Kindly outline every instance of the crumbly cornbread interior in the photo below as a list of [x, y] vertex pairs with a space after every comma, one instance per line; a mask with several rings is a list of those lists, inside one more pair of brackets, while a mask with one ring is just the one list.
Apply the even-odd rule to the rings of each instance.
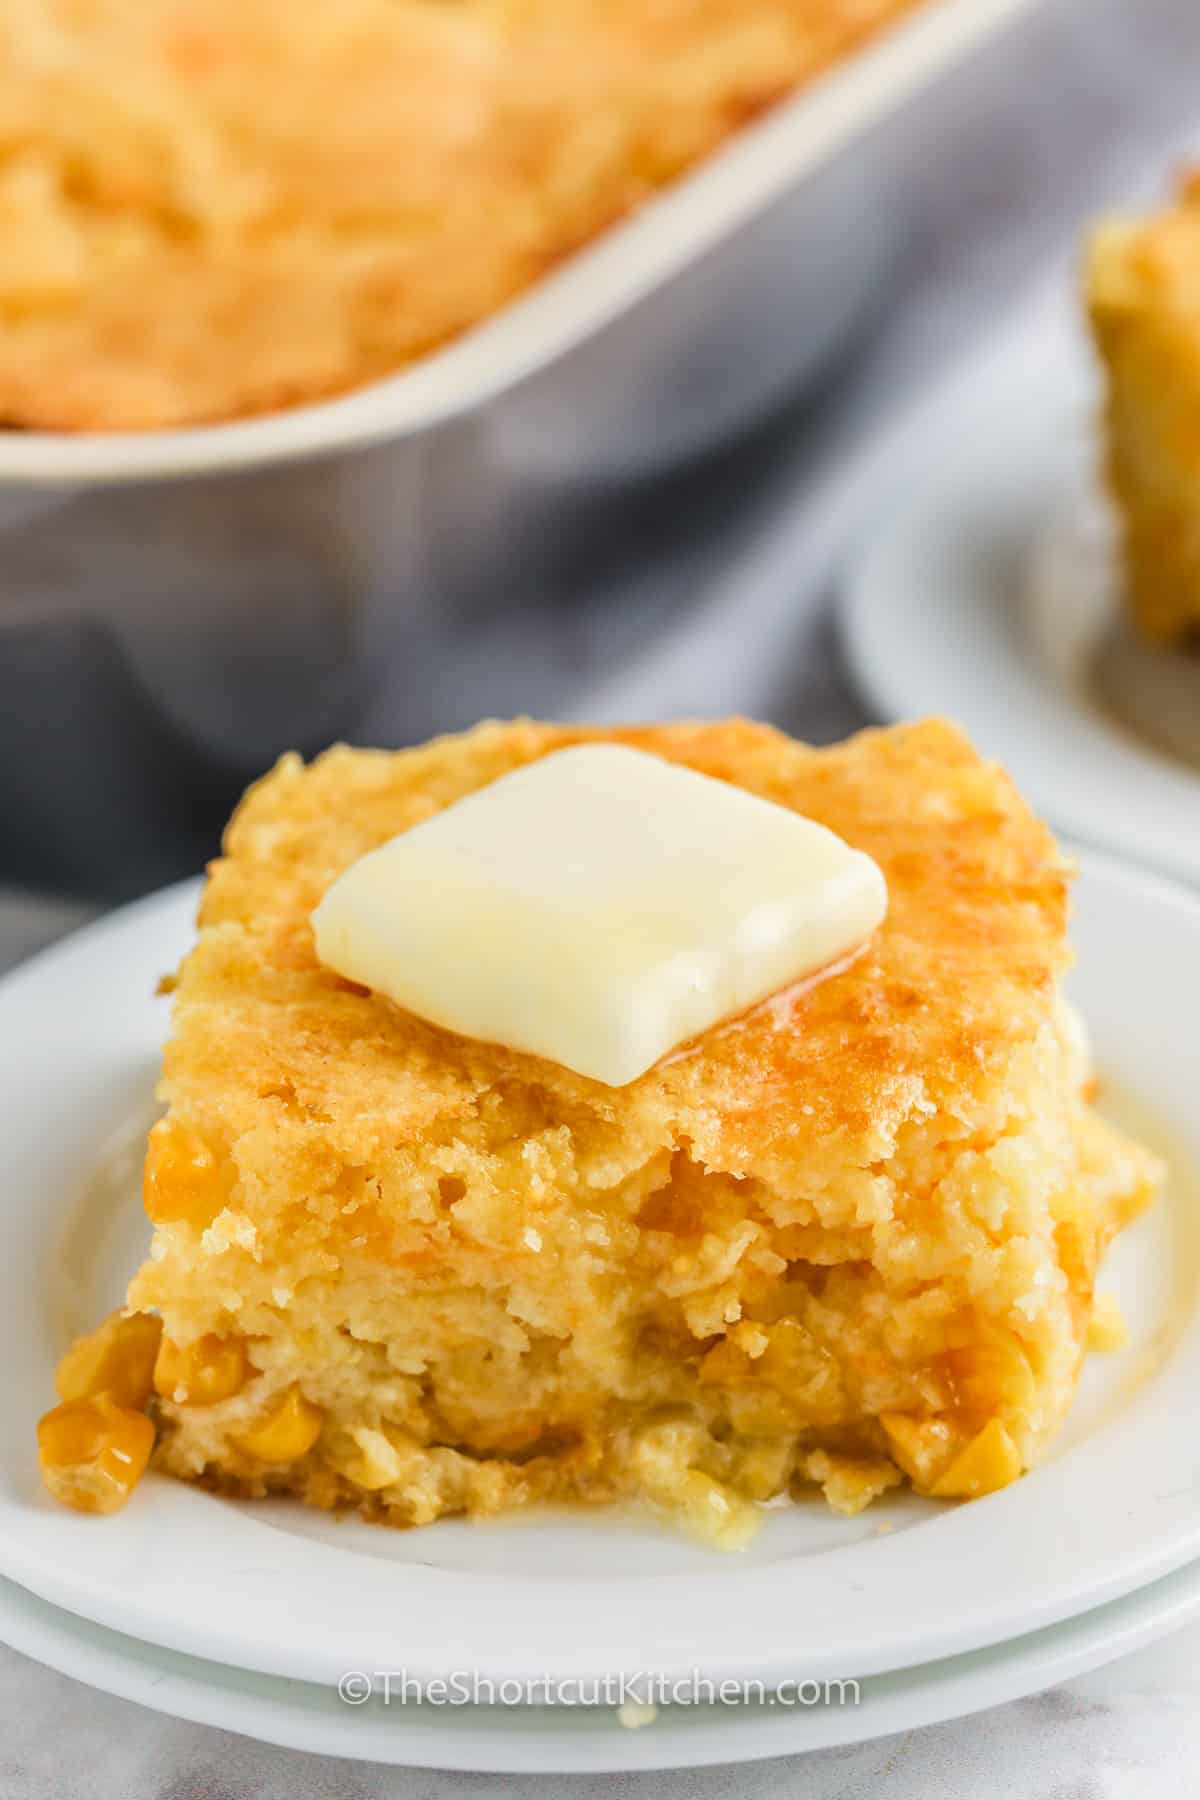
[[0, 35], [0, 423], [60, 430], [132, 429], [229, 419], [329, 396], [394, 371], [490, 314], [566, 255], [636, 207], [759, 112], [835, 63], [918, 0], [414, 0], [4, 0]]
[[[740, 1542], [766, 1498], [820, 1488], [834, 1508], [853, 1513], [902, 1479], [935, 1496], [970, 1497], [1006, 1484], [1043, 1454], [1071, 1401], [1092, 1315], [1095, 1268], [1112, 1233], [1152, 1195], [1158, 1167], [1090, 1110], [1086, 1054], [1059, 992], [1067, 951], [1068, 867], [1008, 779], [944, 722], [862, 734], [841, 747], [814, 751], [760, 725], [739, 721], [602, 732], [524, 722], [493, 724], [398, 754], [335, 748], [308, 767], [289, 755], [241, 803], [202, 898], [199, 941], [179, 969], [162, 1092], [169, 1110], [149, 1136], [145, 1188], [154, 1244], [129, 1291], [130, 1307], [162, 1317], [152, 1402], [159, 1469], [248, 1497], [283, 1491], [402, 1527], [545, 1500], [648, 1499], [719, 1543]], [[805, 812], [878, 860], [890, 885], [888, 919], [853, 965], [707, 1033], [624, 1089], [612, 1089], [535, 1058], [440, 1032], [317, 964], [308, 914], [352, 860], [459, 797], [550, 750], [599, 737], [629, 743]]]
[[1137, 623], [1148, 638], [1161, 642], [1200, 642], [1200, 173], [1187, 177], [1174, 203], [1146, 219], [1111, 218], [1093, 230], [1087, 252], [1085, 279], [1087, 307], [1105, 378], [1106, 467], [1124, 549], [1125, 592]]

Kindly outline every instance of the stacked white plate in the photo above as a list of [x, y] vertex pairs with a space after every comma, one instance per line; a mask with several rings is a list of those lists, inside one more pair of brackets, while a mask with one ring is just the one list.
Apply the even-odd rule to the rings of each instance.
[[[1103, 1277], [1131, 1323], [1129, 1347], [1091, 1359], [1068, 1427], [1045, 1466], [1007, 1490], [964, 1508], [894, 1498], [847, 1522], [814, 1503], [775, 1509], [747, 1552], [721, 1557], [640, 1516], [540, 1514], [488, 1526], [451, 1522], [397, 1534], [283, 1505], [241, 1506], [150, 1476], [123, 1512], [103, 1521], [59, 1510], [39, 1488], [33, 1438], [63, 1344], [115, 1302], [144, 1242], [136, 1173], [167, 1015], [154, 984], [189, 942], [196, 894], [190, 886], [165, 892], [85, 930], [0, 983], [0, 1134], [6, 1161], [0, 1197], [7, 1254], [0, 1272], [0, 1637], [57, 1668], [150, 1706], [302, 1748], [407, 1764], [497, 1770], [597, 1770], [733, 1761], [855, 1741], [993, 1704], [1076, 1674], [1200, 1614], [1200, 1447], [1191, 1420], [1200, 1374], [1200, 1119], [1195, 1019], [1200, 1018], [1200, 903], [1181, 889], [1089, 854], [1083, 858], [1075, 927], [1080, 959], [1073, 992], [1092, 1029], [1108, 1106], [1163, 1152], [1171, 1169], [1166, 1198], [1119, 1240]], [[665, 1674], [683, 1685], [649, 1724], [637, 1706], [530, 1704], [550, 1683], [561, 1700], [580, 1694], [649, 1699], [648, 1678]], [[455, 1681], [469, 1704], [412, 1703], [402, 1677]], [[748, 1683], [747, 1704], [713, 1704], [706, 1682]]]

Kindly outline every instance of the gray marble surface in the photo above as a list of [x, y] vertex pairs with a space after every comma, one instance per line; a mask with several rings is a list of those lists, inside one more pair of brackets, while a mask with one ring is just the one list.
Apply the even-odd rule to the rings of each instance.
[[[509, 614], [494, 634], [460, 649], [455, 678], [480, 711], [540, 700], [564, 712], [661, 714], [735, 708], [767, 715], [817, 740], [837, 736], [862, 720], [840, 671], [823, 596], [828, 574], [823, 528], [833, 470], [942, 364], [999, 317], [1036, 268], [1069, 241], [1079, 220], [1098, 204], [1165, 178], [1191, 126], [1200, 131], [1200, 8], [1195, 0], [1094, 0], [1051, 13], [1028, 69], [1019, 133], [979, 120], [977, 154], [951, 172], [930, 205], [928, 228], [900, 275], [888, 317], [843, 373], [818, 415], [810, 411], [763, 473], [753, 500], [702, 572], [688, 606], [637, 642], [625, 614], [592, 616], [550, 641], [546, 620]], [[510, 1778], [420, 1773], [309, 1757], [173, 1721], [103, 1696], [0, 1648], [0, 1800], [386, 1800], [409, 1794], [449, 1800], [475, 1795], [585, 1797], [602, 1791], [675, 1800], [862, 1800], [882, 1793], [900, 1800], [1176, 1800], [1200, 1789], [1200, 1631], [1198, 1626], [1064, 1688], [975, 1717], [853, 1749], [744, 1767], [663, 1776]], [[8, 896], [0, 901], [0, 966], [14, 962], [83, 917], [83, 909]], [[748, 581], [770, 585], [790, 615], [788, 653], [764, 656], [742, 630]], [[362, 735], [390, 736], [387, 696]], [[611, 633], [626, 633], [614, 659]]]

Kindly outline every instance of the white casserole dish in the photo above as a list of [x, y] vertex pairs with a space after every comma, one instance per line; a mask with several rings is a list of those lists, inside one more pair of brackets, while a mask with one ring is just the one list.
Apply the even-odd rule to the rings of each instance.
[[[423, 628], [436, 608], [484, 609], [498, 592], [569, 590], [572, 542], [600, 531], [614, 495], [701, 455], [749, 427], [825, 369], [883, 285], [890, 259], [911, 233], [925, 169], [942, 165], [975, 117], [970, 104], [947, 104], [954, 74], [983, 108], [992, 104], [987, 60], [968, 55], [1050, 0], [930, 0], [914, 14], [740, 134], [646, 209], [595, 242], [498, 315], [409, 369], [343, 398], [248, 422], [169, 432], [81, 436], [0, 431], [0, 839], [21, 846], [26, 873], [69, 883], [95, 877], [95, 812], [114, 805], [129, 829], [116, 886], [129, 889], [188, 865], [195, 853], [139, 862], [152, 818], [161, 843], [174, 792], [212, 791], [214, 817], [230, 789], [290, 744], [310, 749], [352, 728], [370, 679], [399, 655], [420, 659]], [[30, 732], [50, 725], [42, 701], [62, 707], [55, 791], [29, 763]], [[450, 721], [414, 716], [402, 728], [414, 737]]]

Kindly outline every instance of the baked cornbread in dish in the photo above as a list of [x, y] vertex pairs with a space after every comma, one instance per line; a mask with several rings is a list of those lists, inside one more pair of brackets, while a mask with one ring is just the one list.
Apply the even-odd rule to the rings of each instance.
[[1187, 178], [1173, 204], [1147, 219], [1110, 219], [1093, 230], [1086, 265], [1086, 304], [1106, 380], [1106, 463], [1123, 541], [1125, 589], [1137, 623], [1148, 638], [1165, 643], [1200, 639], [1200, 173]]
[[[246, 795], [201, 901], [199, 941], [179, 969], [162, 1092], [169, 1110], [149, 1135], [144, 1192], [155, 1240], [128, 1293], [134, 1317], [109, 1323], [59, 1384], [68, 1406], [112, 1384], [113, 1337], [162, 1319], [156, 1366], [134, 1371], [158, 1426], [156, 1467], [243, 1496], [283, 1492], [401, 1526], [543, 1500], [647, 1499], [719, 1543], [736, 1544], [756, 1523], [758, 1501], [815, 1488], [848, 1513], [906, 1479], [925, 1494], [962, 1499], [1000, 1488], [1041, 1457], [1071, 1402], [1093, 1312], [1093, 1276], [1108, 1240], [1153, 1194], [1158, 1165], [1092, 1112], [1083, 1039], [1059, 992], [1067, 963], [1068, 866], [1007, 778], [946, 722], [867, 732], [834, 749], [809, 749], [766, 727], [738, 721], [603, 731], [521, 722], [488, 725], [399, 754], [335, 748], [308, 767], [291, 755]], [[489, 782], [568, 745], [606, 741], [633, 746], [801, 812], [875, 859], [888, 881], [888, 915], [854, 962], [705, 1033], [617, 1089], [535, 1057], [447, 1033], [329, 972], [316, 959], [309, 915], [356, 859]]]
[[489, 315], [565, 256], [645, 201], [758, 113], [833, 65], [921, 0], [417, 0], [165, 0], [9, 0], [0, 19], [0, 422], [52, 430], [141, 429], [231, 419], [330, 396], [395, 371]]

